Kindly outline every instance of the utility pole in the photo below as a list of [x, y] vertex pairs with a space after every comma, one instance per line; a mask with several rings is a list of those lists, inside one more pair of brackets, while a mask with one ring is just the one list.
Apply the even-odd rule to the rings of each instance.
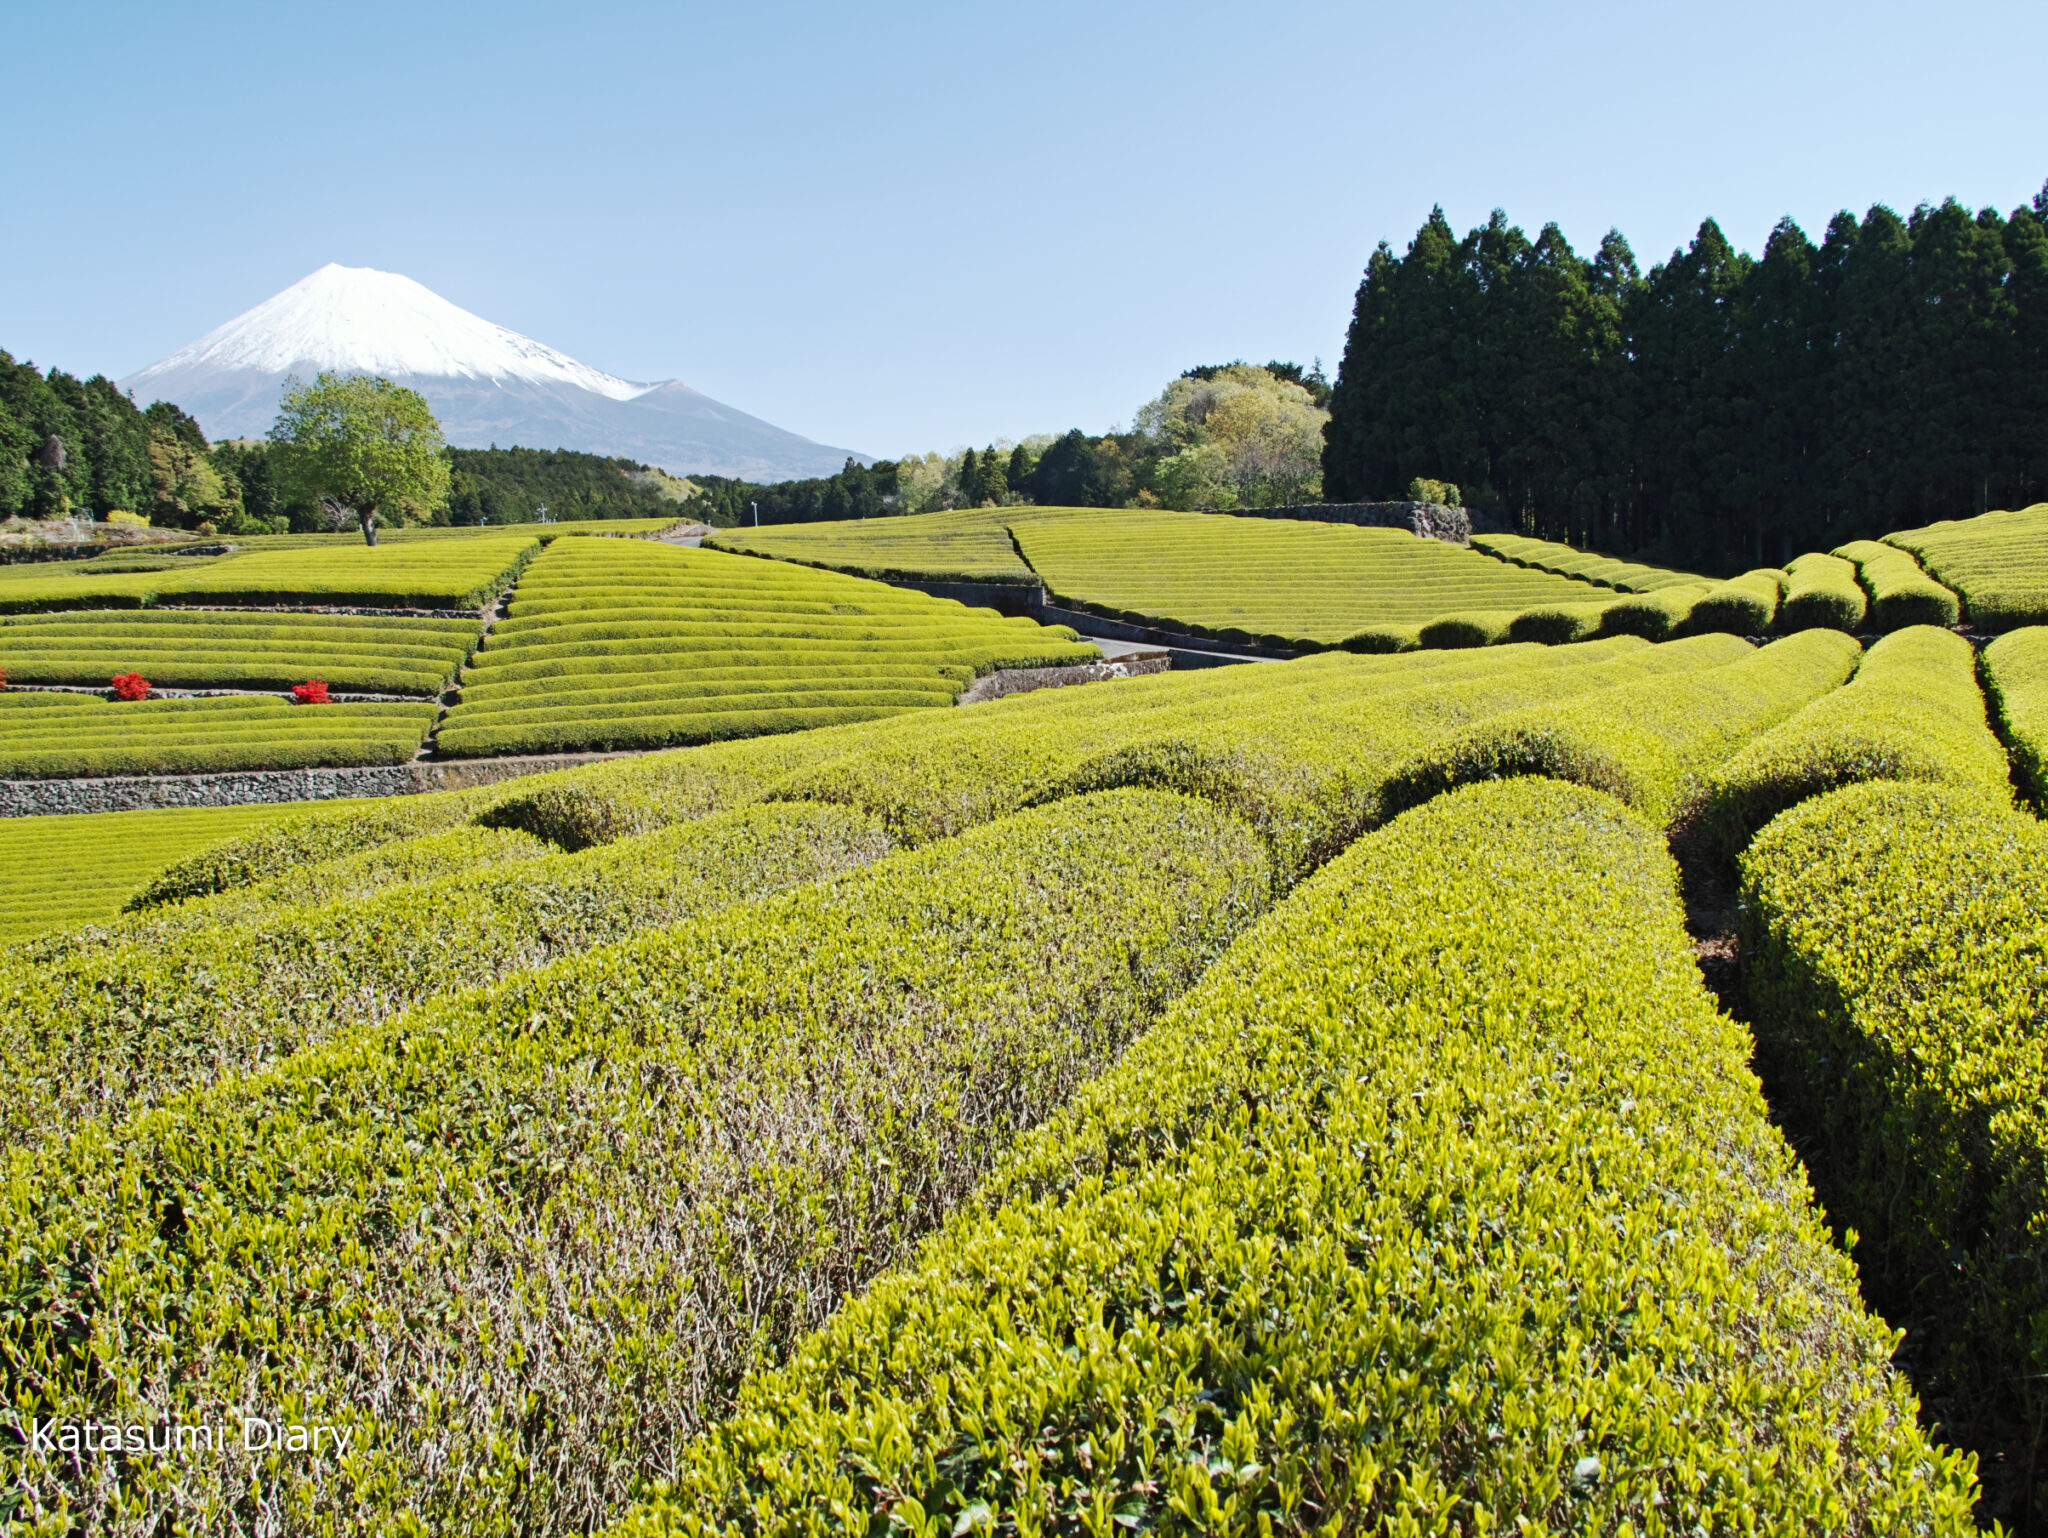
[[759, 528], [759, 513], [758, 502], [756, 501], [751, 504], [753, 510], [754, 526]]

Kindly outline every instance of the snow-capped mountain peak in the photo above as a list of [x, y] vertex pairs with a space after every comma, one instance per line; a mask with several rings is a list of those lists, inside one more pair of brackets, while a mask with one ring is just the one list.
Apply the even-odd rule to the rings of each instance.
[[331, 263], [126, 381], [141, 394], [159, 378], [192, 370], [296, 372], [307, 378], [322, 370], [390, 376], [422, 376], [569, 385], [617, 400], [630, 400], [656, 386], [626, 381], [582, 363], [535, 340], [475, 316], [404, 275]]
[[711, 399], [674, 380], [642, 384], [617, 377], [465, 310], [404, 275], [331, 263], [188, 345], [120, 382], [142, 403], [169, 399], [194, 416], [210, 437], [261, 436], [274, 421], [287, 377], [308, 381], [322, 371], [380, 375], [423, 393], [450, 443], [460, 447], [519, 446], [621, 455], [680, 474], [707, 473], [763, 480], [830, 474], [842, 465], [849, 451], [825, 447]]

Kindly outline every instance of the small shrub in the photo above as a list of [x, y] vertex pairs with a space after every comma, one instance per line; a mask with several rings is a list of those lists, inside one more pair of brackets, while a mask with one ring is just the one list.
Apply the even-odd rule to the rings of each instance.
[[294, 700], [299, 704], [312, 705], [324, 705], [329, 703], [328, 687], [324, 679], [314, 678], [294, 686], [291, 691]]
[[1454, 507], [1462, 505], [1460, 488], [1454, 483], [1421, 477], [1412, 480], [1408, 488], [1408, 500]]
[[122, 701], [138, 701], [148, 699], [151, 687], [150, 682], [139, 673], [130, 671], [113, 675], [110, 681], [112, 698]]
[[128, 528], [150, 528], [150, 521], [148, 517], [134, 514], [124, 510], [114, 510], [107, 513], [104, 522], [110, 526]]

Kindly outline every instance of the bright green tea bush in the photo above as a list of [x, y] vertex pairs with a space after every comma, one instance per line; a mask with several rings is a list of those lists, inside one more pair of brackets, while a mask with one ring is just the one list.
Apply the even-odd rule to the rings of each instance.
[[1513, 611], [1499, 610], [1446, 615], [1422, 625], [1418, 633], [1419, 644], [1425, 649], [1458, 649], [1493, 645], [1506, 641], [1516, 616]]
[[738, 1381], [937, 1226], [1017, 1137], [1109, 1063], [1264, 905], [1269, 876], [1258, 842], [1229, 817], [1180, 797], [1130, 792], [1066, 802], [791, 893], [662, 929], [332, 1040], [264, 1071], [18, 1158], [3, 1213], [9, 1415], [210, 1421], [237, 1409], [351, 1429], [350, 1459], [274, 1457], [259, 1472], [234, 1438], [221, 1458], [86, 1460], [81, 1468], [0, 1446], [0, 1474], [40, 1511], [66, 1500], [80, 1526], [117, 1534], [159, 1530], [171, 1515], [198, 1531], [256, 1525], [445, 1533], [584, 1533], [675, 1460], [686, 1437], [724, 1410]]
[[823, 877], [879, 857], [889, 843], [872, 820], [836, 807], [752, 807], [586, 852], [479, 865], [461, 850], [452, 872], [401, 885], [359, 881], [367, 896], [280, 910], [252, 886], [235, 907], [183, 906], [123, 921], [105, 933], [0, 961], [0, 1054], [12, 1069], [0, 1092], [0, 1138], [12, 1143], [57, 1137], [87, 1116], [110, 1116], [281, 1058], [352, 1026], [375, 1023], [427, 1000], [690, 917], [697, 905], [747, 897]]
[[2048, 627], [2027, 627], [1994, 640], [1981, 655], [1983, 677], [1992, 708], [2009, 751], [2014, 778], [2039, 813], [2048, 816]]
[[1467, 788], [1367, 838], [1261, 922], [1113, 1068], [1022, 1144], [965, 1214], [741, 1391], [735, 1413], [692, 1445], [668, 1490], [613, 1529], [620, 1534], [1562, 1532], [1968, 1533], [1974, 1484], [1965, 1460], [1930, 1443], [1888, 1358], [1893, 1338], [1865, 1309], [1748, 1068], [1750, 1041], [1701, 988], [1662, 835], [1602, 795], [1548, 781]]
[[1865, 780], [1924, 780], [1975, 789], [2003, 805], [2011, 802], [2007, 754], [1988, 726], [1985, 700], [1977, 682], [1975, 653], [1967, 641], [1945, 629], [1919, 626], [1895, 632], [1873, 645], [1848, 686], [1823, 695], [1743, 749], [1710, 775], [1698, 819], [1699, 830], [1728, 869], [1758, 830], [1791, 805], [1844, 785]]
[[256, 549], [189, 569], [110, 575], [65, 575], [0, 583], [0, 613], [142, 607], [158, 604], [254, 606], [299, 604], [387, 608], [476, 609], [511, 585], [541, 546], [531, 534], [495, 531], [467, 539], [394, 541], [370, 548], [357, 539], [320, 547]]
[[1696, 600], [1682, 625], [1688, 633], [1724, 632], [1748, 636], [1770, 635], [1787, 573], [1777, 568], [1760, 568], [1711, 587]]
[[1397, 768], [1384, 792], [1389, 809], [1414, 806], [1462, 783], [1521, 775], [1545, 775], [1603, 789], [1660, 825], [1688, 814], [1705, 787], [1708, 774], [1750, 740], [1848, 680], [1861, 653], [1852, 637], [1820, 631], [1755, 650], [1736, 637], [1712, 634], [1665, 644], [1657, 652], [1697, 661], [1694, 669], [1614, 686], [1567, 702], [1506, 712], [1442, 738]]
[[274, 880], [299, 870], [370, 851], [397, 840], [409, 840], [455, 828], [510, 789], [499, 787], [331, 803], [301, 803], [279, 808], [275, 823], [211, 844], [163, 865], [127, 906], [131, 912]]
[[1956, 1440], [2001, 1457], [1988, 1467], [2012, 1483], [1992, 1499], [1994, 1513], [2023, 1525], [2048, 1509], [2048, 1338], [2043, 1311], [2048, 1294], [2048, 1038], [2042, 982], [2048, 975], [2048, 832], [2037, 822], [1954, 786], [1881, 784], [1853, 787], [1797, 806], [1762, 831], [1743, 861], [1742, 971], [1774, 1096], [1800, 1131], [1831, 1217], [1857, 1235], [1853, 1251], [1868, 1294], [1895, 1319], [1910, 1319], [1909, 1358]]
[[1574, 580], [1515, 567], [1473, 551], [1395, 530], [1288, 520], [1174, 512], [1011, 509], [1010, 527], [1019, 547], [1059, 604], [1125, 621], [1242, 642], [1264, 640], [1294, 647], [1336, 647], [1381, 627], [1421, 625], [1442, 616], [1586, 601], [1602, 596], [1602, 590]]
[[1589, 640], [1598, 635], [1605, 612], [1612, 600], [1541, 606], [1516, 614], [1508, 626], [1505, 637], [1506, 641], [1553, 645], [1560, 645]]
[[1661, 587], [1654, 592], [1629, 596], [1607, 604], [1602, 611], [1598, 635], [1635, 635], [1654, 641], [1664, 641], [1682, 633], [1697, 602], [1709, 589], [1696, 583]]
[[302, 805], [262, 804], [247, 806], [134, 811], [77, 815], [0, 818], [0, 945], [38, 934], [112, 918], [138, 890], [168, 864], [192, 857], [195, 851], [303, 812]]
[[1853, 563], [1836, 556], [1811, 553], [1796, 558], [1786, 566], [1786, 582], [1776, 621], [1779, 632], [1788, 634], [1815, 627], [1853, 632], [1863, 627], [1867, 606]]
[[1893, 545], [1862, 539], [1837, 548], [1832, 554], [1853, 561], [1869, 601], [1870, 626], [1883, 633], [1914, 625], [1953, 626], [1959, 621], [1960, 607], [1957, 595], [1928, 577], [1911, 554]]
[[1026, 806], [1089, 790], [1135, 785], [1177, 790], [1225, 805], [1265, 835], [1283, 888], [1378, 820], [1387, 773], [1444, 732], [1496, 713], [1728, 659], [1709, 647], [1655, 648], [1628, 638], [1571, 648], [1510, 647], [1372, 657], [1335, 654], [1288, 664], [1153, 676], [1098, 689], [1047, 691], [972, 707], [750, 743], [733, 743], [523, 780], [482, 817], [575, 848], [765, 797], [856, 805], [881, 817], [899, 842], [922, 845]]
[[439, 711], [436, 704], [371, 703], [301, 706], [272, 697], [254, 695], [118, 702], [87, 695], [12, 693], [0, 696], [0, 779], [122, 775], [153, 775], [404, 763], [413, 759]]
[[527, 573], [513, 599], [510, 617], [494, 626], [464, 680], [463, 697], [436, 733], [437, 748], [450, 755], [662, 747], [792, 731], [953, 704], [966, 680], [992, 669], [1094, 661], [1100, 653], [1066, 629], [1045, 627], [915, 592], [772, 561], [750, 561], [725, 553], [593, 540], [558, 541]]
[[1473, 548], [1515, 565], [1571, 577], [1625, 593], [1646, 593], [1669, 587], [1698, 586], [1704, 580], [1692, 574], [1630, 562], [1575, 549], [1566, 544], [1517, 535], [1475, 534], [1471, 541]]
[[144, 610], [20, 616], [0, 623], [0, 665], [12, 684], [102, 686], [115, 672], [139, 671], [161, 689], [285, 689], [313, 677], [323, 678], [334, 692], [433, 695], [441, 691], [477, 641], [477, 621], [337, 615]]
[[1968, 623], [1977, 629], [1995, 631], [2048, 623], [2048, 502], [2025, 508], [1990, 512], [1975, 518], [1941, 521], [1922, 528], [1888, 534], [1884, 541], [1913, 553], [1928, 575], [1960, 595]]

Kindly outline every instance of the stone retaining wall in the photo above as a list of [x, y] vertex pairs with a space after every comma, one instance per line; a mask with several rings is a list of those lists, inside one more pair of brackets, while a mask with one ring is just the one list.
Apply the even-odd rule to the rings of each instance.
[[390, 766], [88, 779], [0, 780], [0, 817], [235, 805], [410, 794], [462, 789], [626, 755], [613, 752], [466, 760], [420, 761]]
[[1293, 519], [1350, 524], [1355, 526], [1401, 528], [1421, 537], [1468, 546], [1473, 530], [1467, 509], [1432, 503], [1398, 501], [1377, 503], [1311, 504], [1269, 508], [1234, 509], [1232, 516]]
[[1019, 693], [1166, 672], [1170, 665], [1170, 658], [1162, 653], [1157, 655], [1143, 654], [1115, 660], [1053, 667], [999, 670], [976, 680], [961, 696], [960, 704], [969, 705]]

